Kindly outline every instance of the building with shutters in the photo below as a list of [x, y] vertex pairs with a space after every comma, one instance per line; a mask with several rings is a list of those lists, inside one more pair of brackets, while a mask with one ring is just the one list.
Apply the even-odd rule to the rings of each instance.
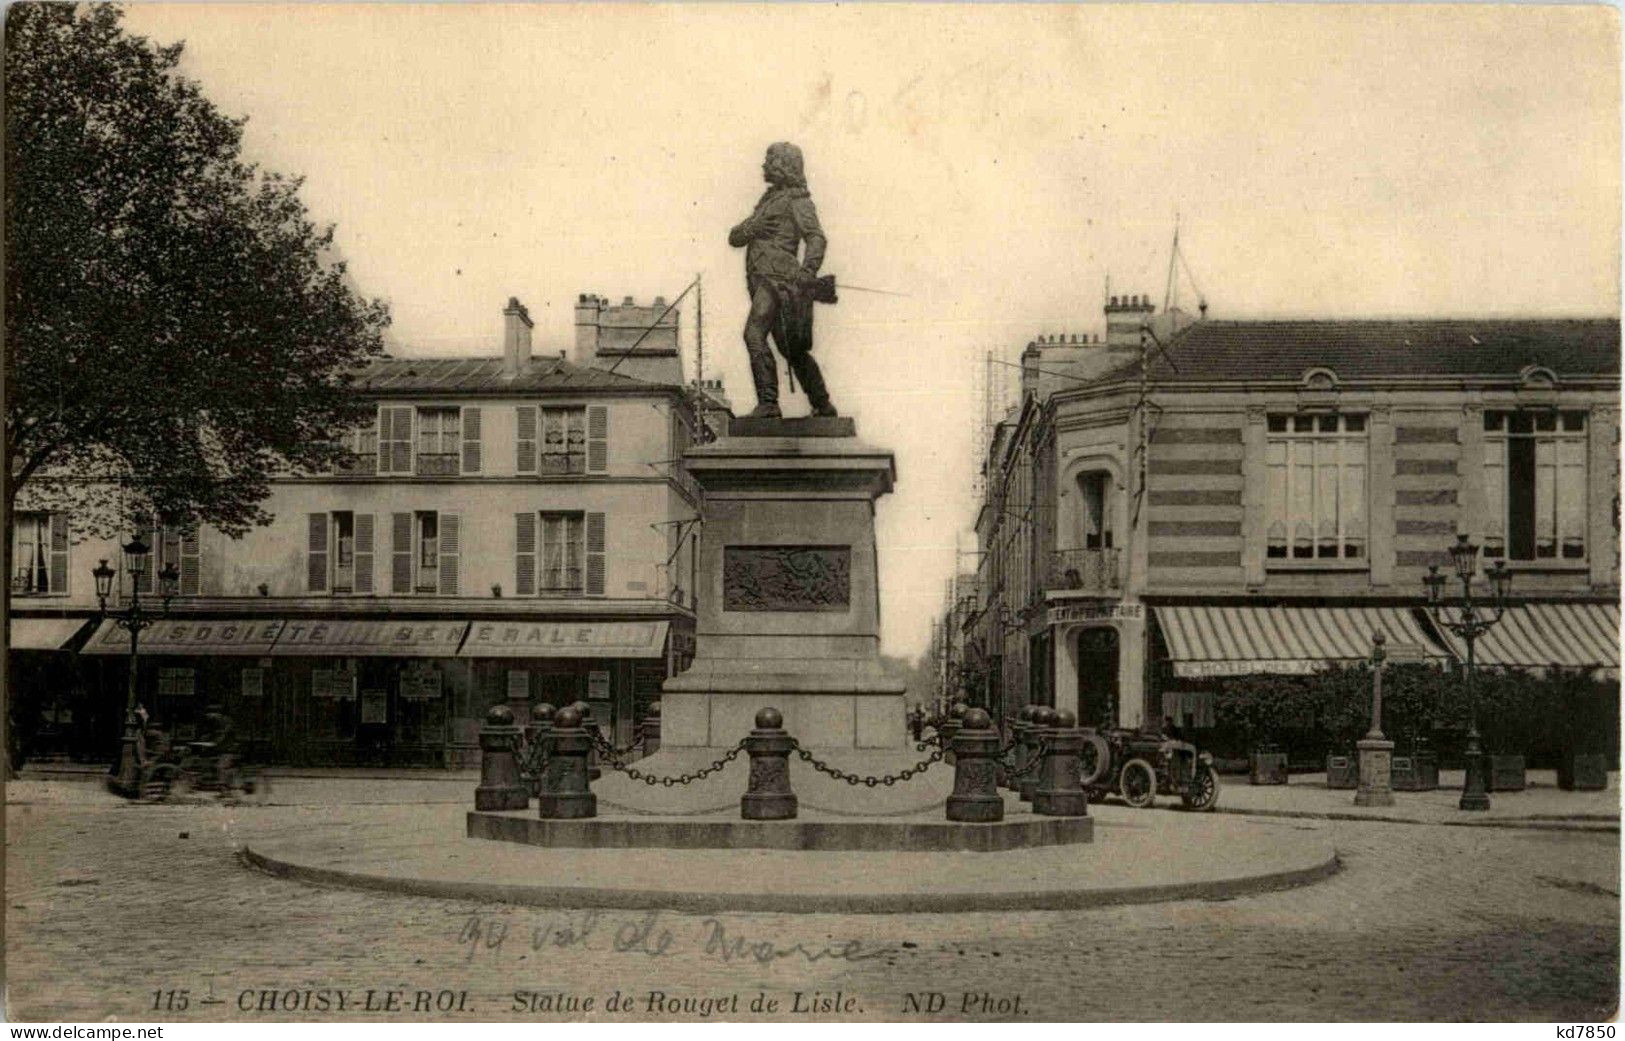
[[1619, 678], [1619, 322], [1615, 320], [1209, 321], [1157, 313], [1143, 297], [1120, 297], [1107, 306], [1107, 333], [1042, 337], [1025, 348], [1022, 401], [993, 431], [984, 465], [986, 493], [978, 521], [983, 597], [967, 622], [966, 652], [996, 662], [1003, 681], [986, 696], [1005, 714], [1030, 701], [1074, 710], [1086, 724], [1152, 725], [1170, 717], [1198, 735], [1212, 723], [1214, 678], [1259, 673], [1301, 673], [1368, 655], [1375, 631], [1403, 656], [1453, 663], [1465, 650], [1426, 616], [1422, 578], [1434, 563], [1451, 574], [1447, 551], [1459, 532], [1483, 547], [1482, 563], [1504, 560], [1514, 573], [1514, 607], [1476, 649], [1479, 663], [1492, 667], [1588, 666]]
[[[393, 357], [376, 360], [359, 377], [356, 390], [376, 405], [375, 421], [345, 436], [352, 456], [332, 474], [280, 477], [266, 506], [276, 519], [236, 540], [214, 531], [152, 531], [156, 568], [174, 560], [183, 576], [170, 618], [143, 634], [139, 683], [143, 702], [155, 717], [185, 734], [209, 704], [222, 703], [255, 756], [278, 763], [466, 766], [477, 762], [477, 730], [489, 706], [506, 701], [591, 702], [622, 745], [663, 681], [693, 656], [695, 489], [676, 462], [693, 438], [706, 438], [700, 413], [715, 408], [721, 387], [698, 392], [681, 384], [676, 313], [584, 295], [578, 302], [575, 345], [547, 356], [531, 353], [531, 317], [515, 299], [504, 310], [504, 347], [501, 356]], [[128, 636], [109, 622], [94, 624], [92, 569], [99, 558], [118, 559], [114, 542], [74, 541], [71, 517], [23, 515], [16, 531], [19, 567], [12, 590], [14, 663], [59, 665], [55, 686], [76, 685], [71, 702], [99, 715], [100, 740], [116, 743], [127, 672]]]

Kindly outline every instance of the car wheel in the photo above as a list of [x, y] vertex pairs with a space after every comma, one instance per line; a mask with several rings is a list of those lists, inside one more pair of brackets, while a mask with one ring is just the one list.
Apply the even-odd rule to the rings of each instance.
[[1080, 783], [1084, 788], [1095, 784], [1108, 776], [1111, 765], [1111, 755], [1109, 746], [1105, 739], [1095, 733], [1089, 733], [1085, 735], [1083, 746], [1080, 753], [1081, 765]]
[[1135, 758], [1124, 764], [1119, 783], [1120, 794], [1129, 805], [1136, 808], [1150, 807], [1154, 803], [1156, 791], [1156, 775], [1150, 764], [1143, 759]]
[[1219, 782], [1216, 770], [1211, 763], [1198, 763], [1190, 784], [1181, 795], [1184, 805], [1189, 809], [1197, 811], [1210, 811], [1214, 809], [1218, 800]]

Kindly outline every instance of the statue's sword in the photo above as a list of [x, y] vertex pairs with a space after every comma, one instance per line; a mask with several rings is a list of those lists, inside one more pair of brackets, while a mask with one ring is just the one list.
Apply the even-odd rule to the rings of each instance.
[[906, 293], [863, 287], [837, 282], [836, 285], [838, 289], [848, 290], [899, 297], [907, 297], [911, 295]]

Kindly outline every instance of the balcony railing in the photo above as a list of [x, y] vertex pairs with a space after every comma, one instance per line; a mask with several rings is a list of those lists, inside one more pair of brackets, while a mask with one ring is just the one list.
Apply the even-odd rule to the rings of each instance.
[[416, 474], [424, 476], [440, 476], [457, 475], [459, 471], [459, 455], [455, 453], [427, 453], [420, 450], [416, 455]]
[[1121, 590], [1120, 550], [1115, 548], [1098, 549], [1074, 549], [1058, 550], [1051, 554], [1049, 569], [1045, 585], [1046, 591], [1077, 591], [1098, 593], [1113, 592]]
[[377, 471], [377, 451], [355, 452], [339, 458], [334, 467], [335, 473], [342, 475], [374, 475]]

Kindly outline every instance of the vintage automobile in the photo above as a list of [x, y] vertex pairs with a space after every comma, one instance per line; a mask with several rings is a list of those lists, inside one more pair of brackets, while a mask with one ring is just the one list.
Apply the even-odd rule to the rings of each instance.
[[1217, 806], [1219, 779], [1210, 754], [1198, 751], [1195, 745], [1158, 734], [1122, 728], [1088, 730], [1082, 757], [1082, 783], [1095, 801], [1116, 793], [1129, 805], [1141, 809], [1153, 805], [1156, 795], [1179, 796], [1186, 808], [1205, 812]]

